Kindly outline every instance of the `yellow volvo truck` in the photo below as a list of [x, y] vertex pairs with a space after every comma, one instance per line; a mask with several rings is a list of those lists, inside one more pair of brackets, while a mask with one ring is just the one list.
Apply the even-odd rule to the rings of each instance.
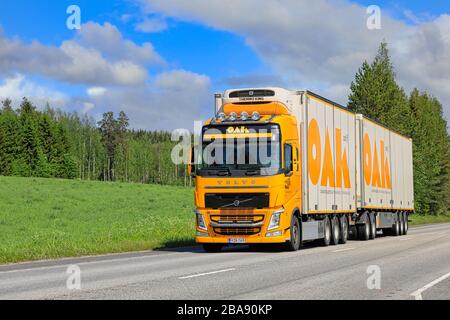
[[351, 237], [363, 240], [375, 239], [378, 230], [394, 236], [406, 235], [408, 228], [408, 215], [414, 212], [412, 152], [412, 140], [338, 104], [309, 91], [292, 91], [278, 88], [229, 89], [216, 97], [215, 116], [204, 123], [198, 145], [193, 151], [192, 174], [195, 178], [196, 240], [209, 252], [220, 251], [226, 244], [249, 244], [272, 243], [284, 244], [288, 250], [298, 250], [305, 242], [316, 240], [325, 246], [343, 244]]

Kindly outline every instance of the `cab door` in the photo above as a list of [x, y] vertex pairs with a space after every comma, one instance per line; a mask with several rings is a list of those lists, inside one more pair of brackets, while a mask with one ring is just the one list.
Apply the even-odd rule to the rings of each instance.
[[285, 196], [286, 202], [291, 200], [295, 197], [297, 202], [300, 198], [301, 182], [301, 168], [298, 142], [294, 140], [290, 140], [285, 142], [284, 149], [284, 163], [285, 185]]

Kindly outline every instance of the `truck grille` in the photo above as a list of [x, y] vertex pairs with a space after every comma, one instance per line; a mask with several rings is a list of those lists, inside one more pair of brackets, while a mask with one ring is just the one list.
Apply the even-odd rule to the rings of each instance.
[[236, 227], [232, 228], [226, 227], [228, 228], [214, 228], [214, 232], [217, 234], [222, 235], [232, 236], [233, 235], [253, 235], [258, 234], [261, 230], [261, 228], [242, 228]]
[[229, 222], [244, 223], [244, 222], [253, 223], [262, 222], [264, 219], [264, 215], [213, 215], [210, 217], [211, 221], [219, 223]]
[[267, 208], [269, 205], [269, 193], [225, 193], [219, 194], [216, 193], [212, 194], [205, 194], [205, 204], [207, 208], [219, 209], [253, 208]]

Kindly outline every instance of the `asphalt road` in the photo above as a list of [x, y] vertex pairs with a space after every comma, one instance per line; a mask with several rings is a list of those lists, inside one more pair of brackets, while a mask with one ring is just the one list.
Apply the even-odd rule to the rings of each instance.
[[[219, 254], [204, 253], [199, 247], [135, 253], [0, 266], [0, 299], [220, 299], [425, 299], [450, 299], [450, 223], [411, 228], [407, 237], [380, 237], [373, 241], [350, 241], [345, 245], [325, 247], [310, 246], [298, 252], [278, 252], [269, 248], [253, 250], [246, 247], [229, 249]], [[77, 265], [69, 270], [81, 271], [81, 290], [73, 289], [78, 283], [72, 273], [68, 288], [67, 283], [70, 276], [67, 272], [70, 265]]]

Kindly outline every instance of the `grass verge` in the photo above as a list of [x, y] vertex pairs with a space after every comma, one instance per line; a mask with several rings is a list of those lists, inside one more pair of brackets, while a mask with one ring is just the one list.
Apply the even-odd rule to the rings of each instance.
[[441, 215], [437, 216], [433, 215], [423, 215], [415, 214], [410, 216], [410, 220], [413, 221], [409, 224], [414, 225], [432, 224], [450, 222], [450, 213], [446, 214], [448, 215]]
[[9, 177], [0, 177], [0, 263], [10, 263], [33, 260], [101, 254], [117, 252], [146, 250], [158, 248], [193, 244], [195, 232], [195, 221], [193, 213], [193, 191], [189, 188], [149, 185], [94, 182], [67, 180]]

